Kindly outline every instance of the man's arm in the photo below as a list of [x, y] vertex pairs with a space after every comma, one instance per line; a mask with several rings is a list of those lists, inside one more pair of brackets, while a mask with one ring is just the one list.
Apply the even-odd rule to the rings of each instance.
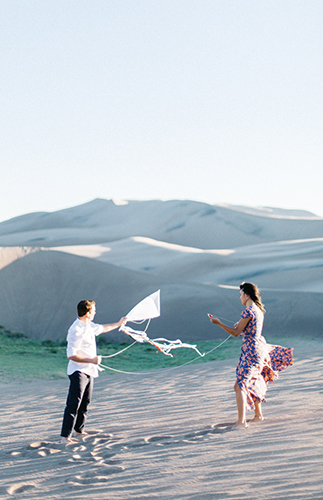
[[102, 360], [102, 356], [96, 356], [92, 358], [88, 357], [84, 357], [79, 355], [73, 355], [69, 357], [68, 358], [68, 359], [79, 363], [90, 363], [98, 365], [100, 364]]
[[103, 325], [103, 329], [101, 333], [105, 333], [109, 332], [118, 328], [124, 324], [126, 323], [127, 319], [128, 318], [124, 317], [120, 319], [119, 322], [115, 323], [107, 324]]

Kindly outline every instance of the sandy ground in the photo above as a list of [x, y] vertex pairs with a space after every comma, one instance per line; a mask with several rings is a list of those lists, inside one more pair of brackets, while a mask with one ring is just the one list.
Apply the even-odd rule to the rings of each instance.
[[88, 435], [75, 444], [61, 445], [59, 435], [68, 384], [68, 380], [51, 381], [41, 380], [0, 385], [2, 397], [0, 421], [0, 498], [91, 499], [95, 500], [160, 499], [171, 500], [186, 499], [271, 500], [322, 499], [323, 479], [322, 388], [323, 344], [317, 341], [310, 343], [295, 342], [295, 364], [280, 375], [279, 380], [270, 385], [264, 410], [266, 421], [259, 423], [251, 423], [246, 430], [231, 430], [237, 416], [233, 388], [236, 360], [225, 361], [160, 370], [131, 375], [100, 376], [96, 381], [93, 401], [87, 424]]

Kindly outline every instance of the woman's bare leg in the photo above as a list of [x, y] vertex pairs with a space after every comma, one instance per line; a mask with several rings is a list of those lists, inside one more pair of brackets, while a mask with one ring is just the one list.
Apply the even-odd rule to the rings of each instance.
[[262, 413], [261, 403], [260, 401], [256, 401], [254, 402], [255, 406], [255, 414], [253, 419], [251, 420], [254, 421], [260, 421], [264, 420], [264, 417]]
[[234, 387], [236, 396], [236, 400], [238, 412], [238, 419], [234, 427], [236, 428], [239, 427], [248, 427], [248, 425], [246, 419], [246, 397], [245, 393], [241, 390], [236, 380]]

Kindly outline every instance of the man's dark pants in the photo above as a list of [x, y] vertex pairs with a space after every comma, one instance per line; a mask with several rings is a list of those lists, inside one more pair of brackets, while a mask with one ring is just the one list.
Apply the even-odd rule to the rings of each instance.
[[69, 375], [70, 383], [69, 392], [67, 397], [66, 406], [63, 419], [61, 434], [62, 437], [69, 437], [74, 429], [77, 432], [82, 433], [84, 426], [88, 406], [91, 400], [93, 388], [93, 377], [79, 371], [75, 371], [72, 375]]

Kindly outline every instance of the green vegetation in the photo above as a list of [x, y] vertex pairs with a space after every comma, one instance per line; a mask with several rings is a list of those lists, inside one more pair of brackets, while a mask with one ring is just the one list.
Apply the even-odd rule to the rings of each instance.
[[[7, 330], [0, 326], [0, 382], [16, 380], [30, 380], [35, 378], [52, 379], [65, 378], [67, 365], [66, 350], [66, 342], [39, 341], [27, 338], [24, 334]], [[227, 342], [201, 359], [193, 349], [177, 349], [172, 351], [173, 357], [166, 356], [149, 344], [135, 344], [124, 352], [117, 356], [102, 360], [103, 364], [117, 370], [131, 372], [179, 366], [194, 360], [191, 364], [204, 363], [209, 361], [238, 358], [240, 350], [241, 342], [230, 338]], [[98, 353], [105, 356], [114, 354], [125, 348], [128, 344], [115, 344], [98, 341]], [[206, 353], [218, 345], [219, 341], [212, 342], [196, 342], [199, 352]], [[117, 373], [106, 369], [101, 375], [109, 375]]]
[[28, 338], [23, 334], [0, 329], [0, 382], [15, 380], [29, 380], [35, 378], [43, 378], [48, 379], [61, 378], [66, 376], [66, 348], [62, 345], [38, 341]]
[[[126, 351], [117, 356], [102, 360], [102, 364], [118, 370], [135, 371], [158, 369], [179, 366], [192, 362], [192, 364], [204, 363], [210, 361], [227, 359], [239, 357], [241, 342], [234, 343], [230, 338], [226, 343], [204, 357], [200, 357], [195, 350], [182, 348], [176, 349], [172, 351], [173, 357], [166, 356], [151, 345], [147, 344], [135, 344]], [[112, 344], [108, 344], [97, 347], [100, 355], [110, 355], [125, 348], [128, 344], [122, 344], [118, 345]], [[201, 353], [208, 353], [222, 342], [216, 341], [209, 341], [207, 342], [196, 342], [197, 347]], [[110, 370], [106, 370], [112, 373]]]

